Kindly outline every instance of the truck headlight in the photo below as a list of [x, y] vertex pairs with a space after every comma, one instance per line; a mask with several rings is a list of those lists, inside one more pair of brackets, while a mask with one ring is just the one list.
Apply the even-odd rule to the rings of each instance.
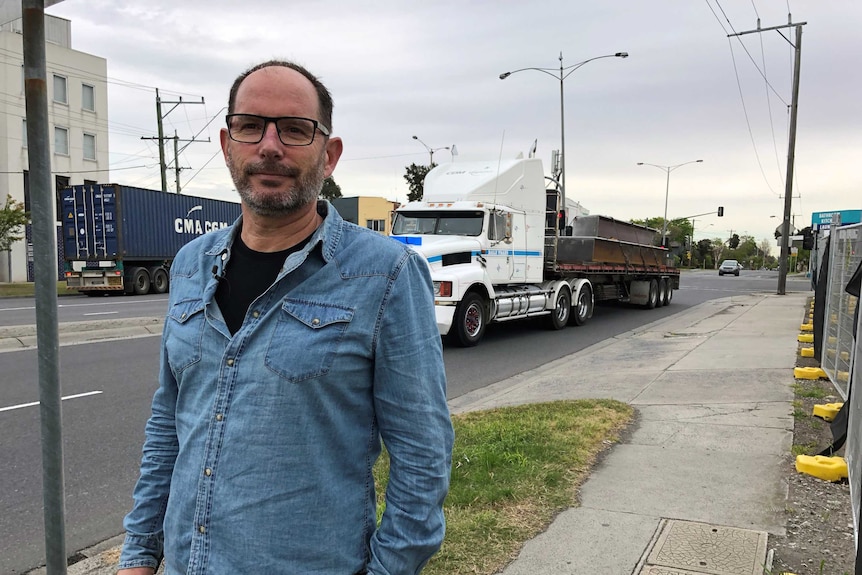
[[452, 293], [452, 282], [446, 281], [434, 281], [433, 284], [435, 297], [451, 297]]

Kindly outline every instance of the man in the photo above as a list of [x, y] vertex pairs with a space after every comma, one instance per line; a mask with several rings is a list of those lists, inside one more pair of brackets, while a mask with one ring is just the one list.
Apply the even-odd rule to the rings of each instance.
[[[448, 489], [453, 434], [445, 397], [445, 375], [428, 268], [415, 253], [376, 233], [345, 222], [318, 194], [342, 154], [342, 140], [331, 135], [332, 100], [326, 88], [304, 68], [289, 62], [270, 61], [252, 68], [237, 79], [230, 92], [226, 129], [221, 130], [222, 151], [242, 202], [242, 215], [232, 227], [206, 234], [181, 249], [171, 267], [171, 298], [162, 340], [160, 381], [146, 429], [141, 474], [134, 492], [135, 506], [125, 520], [126, 535], [119, 574], [150, 575], [164, 557], [166, 574], [273, 574], [394, 575], [418, 573], [441, 544], [445, 527], [441, 506]], [[379, 454], [381, 438], [391, 458], [384, 516], [377, 527], [372, 466]]]

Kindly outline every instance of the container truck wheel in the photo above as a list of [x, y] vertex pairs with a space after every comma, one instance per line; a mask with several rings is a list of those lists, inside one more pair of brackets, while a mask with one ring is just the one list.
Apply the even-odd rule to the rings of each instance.
[[667, 297], [665, 305], [670, 305], [671, 302], [673, 298], [673, 294], [674, 290], [673, 285], [673, 280], [670, 278], [668, 278], [667, 283]]
[[149, 292], [151, 285], [151, 281], [150, 276], [146, 268], [138, 267], [130, 269], [130, 274], [132, 278], [132, 283], [133, 293], [136, 295], [144, 295]]
[[453, 324], [449, 334], [452, 342], [462, 347], [471, 347], [477, 345], [483, 336], [486, 327], [487, 319], [486, 307], [482, 297], [476, 293], [468, 293], [457, 307], [453, 320]]
[[658, 302], [656, 307], [660, 307], [668, 305], [669, 301], [668, 298], [668, 294], [669, 286], [667, 278], [661, 278], [659, 281], [659, 297]]
[[152, 291], [157, 294], [163, 294], [168, 291], [169, 277], [167, 272], [164, 267], [157, 266], [150, 268], [149, 273], [151, 279]]
[[568, 288], [561, 288], [556, 296], [555, 303], [555, 307], [547, 319], [547, 327], [552, 330], [561, 330], [568, 324], [571, 311], [571, 296]]
[[649, 291], [648, 298], [644, 306], [647, 309], [654, 309], [659, 303], [659, 287], [657, 279], [651, 279], [649, 283]]
[[580, 290], [573, 314], [570, 317], [570, 323], [579, 326], [584, 325], [592, 315], [593, 311], [593, 301], [590, 288], [585, 286]]

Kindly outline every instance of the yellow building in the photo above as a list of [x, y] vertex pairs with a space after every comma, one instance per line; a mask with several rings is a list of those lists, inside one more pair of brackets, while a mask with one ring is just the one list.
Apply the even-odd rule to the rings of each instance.
[[343, 219], [356, 224], [379, 232], [384, 235], [389, 235], [391, 231], [392, 218], [394, 210], [399, 206], [398, 202], [389, 201], [381, 197], [361, 197], [348, 197], [336, 198], [331, 202]]

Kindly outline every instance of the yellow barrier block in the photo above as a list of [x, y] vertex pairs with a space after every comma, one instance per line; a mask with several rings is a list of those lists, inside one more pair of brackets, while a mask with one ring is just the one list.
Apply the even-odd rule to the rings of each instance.
[[798, 455], [796, 459], [796, 470], [801, 473], [805, 473], [826, 481], [835, 482], [848, 477], [848, 469], [844, 458], [840, 457], [811, 456], [803, 455]]
[[814, 348], [809, 347], [807, 348], [802, 348], [800, 351], [800, 356], [803, 357], [814, 357]]
[[805, 334], [799, 334], [798, 337], [798, 341], [804, 343], [813, 343], [814, 339], [814, 337], [813, 333], [807, 333]]
[[846, 362], [849, 362], [850, 357], [850, 353], [847, 351], [841, 351], [839, 355], [840, 359]]
[[827, 339], [827, 343], [830, 345], [835, 345], [837, 342], [837, 337], [833, 336], [829, 336]]
[[804, 324], [800, 324], [800, 331], [813, 331], [813, 323], [808, 323]]
[[834, 358], [836, 354], [836, 350], [834, 349], [827, 349], [826, 352], [827, 357], [830, 358]]
[[836, 375], [837, 379], [842, 382], [848, 382], [849, 380], [849, 372], [845, 371], [838, 371]]
[[805, 379], [814, 380], [822, 378], [828, 378], [825, 372], [822, 368], [816, 367], [798, 367], [794, 369], [794, 377], [798, 379]]
[[822, 404], [814, 405], [812, 415], [823, 419], [830, 422], [834, 420], [844, 403], [830, 403], [828, 404]]

